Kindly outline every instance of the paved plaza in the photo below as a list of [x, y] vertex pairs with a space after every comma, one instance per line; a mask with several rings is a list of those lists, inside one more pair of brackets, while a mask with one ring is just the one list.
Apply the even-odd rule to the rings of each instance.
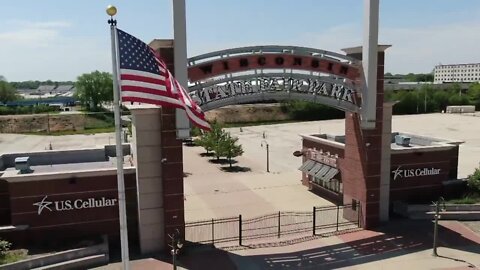
[[[201, 156], [204, 152], [203, 148], [184, 146], [185, 198], [186, 221], [243, 215], [247, 218], [282, 211], [311, 211], [313, 206], [329, 205], [329, 202], [311, 193], [300, 183], [301, 175], [297, 168], [301, 165], [301, 159], [292, 155], [295, 150], [301, 149], [301, 134], [327, 133], [339, 135], [344, 133], [344, 120], [316, 121], [245, 127], [228, 129], [234, 136], [238, 136], [245, 152], [234, 165], [239, 167], [240, 172], [226, 172], [221, 170], [229, 164], [216, 164], [209, 161], [214, 158]], [[460, 146], [459, 177], [467, 177], [480, 163], [480, 117], [471, 115], [447, 114], [416, 115], [394, 116], [392, 130], [449, 139], [462, 140], [466, 142]], [[36, 151], [43, 151], [51, 145], [54, 150], [98, 147], [115, 142], [113, 133], [90, 135], [46, 136], [8, 134], [0, 134], [0, 153]], [[266, 143], [269, 144], [270, 159], [269, 161], [270, 173], [266, 173]]]
[[[361, 231], [324, 238], [320, 237], [307, 239], [303, 242], [284, 246], [276, 244], [225, 251], [208, 247], [189, 252], [180, 258], [181, 265], [186, 269], [388, 269], [471, 269], [480, 266], [480, 238], [478, 234], [478, 223], [441, 222], [439, 258], [431, 257], [432, 225], [430, 221], [395, 220], [375, 231]], [[234, 136], [238, 136], [245, 152], [233, 165], [239, 168], [238, 173], [221, 170], [229, 165], [210, 162], [212, 157], [203, 156], [204, 150], [200, 147], [184, 146], [185, 201], [186, 221], [242, 215], [250, 217], [281, 211], [311, 211], [313, 206], [329, 205], [330, 203], [311, 193], [300, 182], [301, 175], [298, 169], [302, 159], [292, 156], [293, 151], [301, 149], [301, 134], [325, 133], [344, 134], [344, 120], [331, 120], [258, 126], [228, 129]], [[480, 158], [480, 117], [469, 115], [437, 114], [394, 116], [392, 130], [449, 139], [466, 141], [460, 148], [459, 177], [465, 177], [477, 167]], [[58, 136], [47, 136], [0, 134], [0, 153], [36, 151], [44, 151], [51, 143], [53, 150], [99, 147], [114, 142], [114, 134]], [[169, 260], [164, 258], [150, 258], [132, 262], [133, 269], [170, 269]], [[270, 145], [270, 173], [266, 172], [266, 142]], [[119, 265], [113, 264], [103, 269], [117, 269]]]
[[[209, 163], [207, 157], [199, 157], [204, 152], [202, 147], [184, 147], [184, 170], [189, 176], [185, 178], [186, 210], [186, 217], [187, 221], [193, 220], [234, 216], [241, 214], [245, 216], [253, 216], [276, 212], [293, 210], [300, 211], [311, 211], [313, 206], [329, 205], [330, 203], [312, 194], [300, 183], [301, 175], [297, 168], [301, 165], [301, 158], [293, 156], [293, 152], [301, 149], [301, 134], [327, 133], [337, 135], [344, 135], [344, 119], [339, 120], [317, 121], [233, 128], [226, 129], [239, 138], [245, 152], [242, 157], [237, 158], [236, 166], [244, 167], [251, 171], [232, 173], [222, 172], [219, 168], [228, 166]], [[471, 115], [447, 114], [425, 114], [417, 115], [394, 116], [392, 131], [404, 132], [441, 138], [466, 141], [460, 146], [459, 169], [458, 177], [468, 177], [480, 163], [480, 117]], [[269, 144], [270, 157], [269, 161], [270, 173], [266, 173], [266, 143]]]

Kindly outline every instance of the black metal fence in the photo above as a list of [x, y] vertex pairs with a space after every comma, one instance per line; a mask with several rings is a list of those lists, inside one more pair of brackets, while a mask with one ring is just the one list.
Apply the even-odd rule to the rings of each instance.
[[313, 211], [309, 212], [280, 212], [247, 219], [242, 218], [242, 214], [236, 217], [198, 221], [185, 223], [185, 240], [188, 245], [213, 244], [227, 243], [235, 245], [243, 245], [247, 241], [257, 241], [261, 239], [266, 239], [279, 238], [283, 236], [293, 236], [299, 234], [319, 235], [353, 229], [359, 227], [361, 211], [359, 205], [345, 205], [341, 206], [313, 207]]

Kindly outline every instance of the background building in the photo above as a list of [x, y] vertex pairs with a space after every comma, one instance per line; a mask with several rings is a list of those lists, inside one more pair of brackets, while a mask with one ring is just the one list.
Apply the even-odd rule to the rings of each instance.
[[434, 74], [434, 83], [437, 84], [455, 82], [460, 82], [458, 83], [467, 82], [480, 82], [480, 63], [472, 63], [470, 64], [461, 64], [443, 65], [439, 65], [435, 67]]

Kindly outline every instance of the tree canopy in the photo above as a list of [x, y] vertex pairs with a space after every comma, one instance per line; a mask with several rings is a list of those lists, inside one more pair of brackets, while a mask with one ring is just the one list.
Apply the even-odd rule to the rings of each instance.
[[390, 101], [399, 101], [393, 108], [393, 114], [405, 114], [428, 113], [445, 111], [447, 106], [452, 105], [475, 105], [477, 110], [480, 108], [480, 83], [471, 84], [468, 91], [464, 91], [458, 83], [449, 84], [449, 89], [441, 89], [435, 88], [435, 85], [425, 85], [419, 90], [407, 91], [409, 90], [391, 91], [385, 91], [385, 100]]
[[226, 133], [226, 135], [223, 140], [222, 139], [215, 150], [216, 152], [218, 151], [220, 156], [224, 156], [228, 159], [229, 163], [229, 166], [232, 167], [232, 158], [234, 158], [243, 154], [243, 150], [241, 145], [237, 144], [239, 139], [236, 137], [231, 137], [230, 133]]
[[433, 82], [434, 80], [434, 76], [432, 73], [420, 74], [408, 73], [410, 74], [405, 75], [405, 79], [410, 82]]
[[195, 140], [195, 143], [200, 146], [204, 147], [207, 153], [213, 151], [215, 156], [218, 161], [221, 157], [225, 157], [228, 159], [230, 167], [232, 167], [232, 159], [243, 154], [242, 146], [238, 144], [238, 138], [231, 136], [229, 132], [224, 131], [218, 123], [215, 122], [211, 124], [211, 131], [202, 133], [200, 137]]
[[480, 109], [480, 83], [474, 83], [476, 84], [471, 84], [468, 90], [467, 95], [471, 104], [476, 106], [476, 109]]
[[94, 71], [94, 72], [83, 74], [78, 77], [76, 85], [76, 96], [83, 106], [90, 110], [98, 110], [101, 103], [111, 101], [113, 100], [113, 86], [112, 75], [106, 72]]
[[2, 80], [0, 80], [0, 102], [4, 103], [15, 100], [19, 98], [15, 89], [11, 84], [6, 81]]

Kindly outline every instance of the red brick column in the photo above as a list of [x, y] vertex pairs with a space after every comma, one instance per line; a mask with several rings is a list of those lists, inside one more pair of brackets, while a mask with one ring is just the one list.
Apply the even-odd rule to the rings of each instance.
[[[377, 80], [376, 120], [374, 129], [363, 129], [360, 125], [360, 114], [346, 112], [345, 125], [345, 160], [342, 172], [344, 203], [348, 204], [356, 202], [360, 202], [361, 206], [361, 226], [365, 228], [371, 228], [378, 225], [380, 218], [380, 184], [381, 166], [383, 115], [384, 87], [383, 83], [384, 77], [384, 59], [386, 46], [379, 46]], [[348, 56], [362, 60], [361, 47], [345, 49]]]
[[5, 225], [11, 225], [10, 208], [10, 195], [8, 186], [8, 182], [6, 180], [0, 179], [0, 226]]
[[[168, 235], [174, 233], [177, 228], [179, 230], [181, 238], [184, 239], [185, 231], [184, 204], [183, 171], [183, 163], [182, 140], [176, 139], [175, 109], [171, 108], [162, 108], [161, 115], [161, 147], [162, 163], [158, 165], [162, 167], [161, 174], [163, 185], [163, 200], [164, 210], [165, 236], [166, 248], [170, 242]], [[173, 57], [173, 42], [170, 47], [155, 48], [165, 62], [169, 70], [174, 74]], [[169, 253], [169, 248], [166, 249]], [[154, 46], [154, 41], [152, 45]]]

